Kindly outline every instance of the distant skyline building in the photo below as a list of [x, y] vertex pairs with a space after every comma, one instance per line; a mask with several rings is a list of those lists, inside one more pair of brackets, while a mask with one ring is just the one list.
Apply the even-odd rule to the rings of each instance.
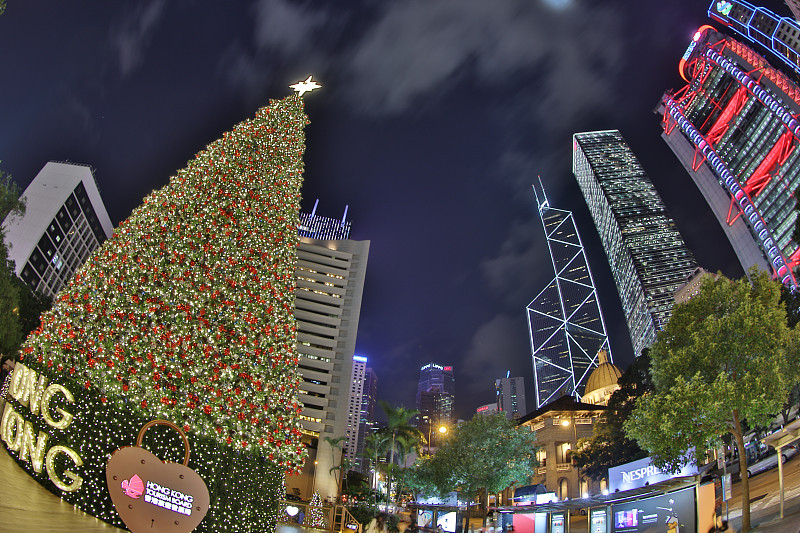
[[500, 412], [497, 403], [491, 403], [478, 407], [476, 410], [476, 414], [482, 416], [491, 416]]
[[495, 380], [496, 400], [497, 410], [504, 413], [506, 417], [510, 420], [516, 419], [527, 414], [524, 379], [523, 377], [510, 377], [510, 374], [503, 378]]
[[431, 362], [421, 367], [416, 398], [416, 407], [419, 412], [417, 427], [429, 441], [429, 445], [435, 445], [436, 435], [438, 426], [451, 424], [453, 420], [455, 385], [453, 367], [436, 364]]
[[330, 475], [330, 469], [339, 465], [332, 462], [334, 454], [324, 437], [335, 439], [347, 434], [349, 420], [353, 362], [370, 241], [324, 240], [300, 236], [297, 248], [295, 310], [300, 376], [299, 397], [304, 405], [299, 417], [302, 425], [303, 438], [313, 455], [306, 462], [302, 476], [287, 476], [287, 488], [292, 485], [308, 496], [312, 487], [325, 499], [337, 497], [338, 487], [335, 477]]
[[362, 390], [361, 403], [359, 418], [358, 445], [357, 444], [356, 459], [357, 469], [362, 473], [367, 474], [369, 471], [369, 460], [362, 457], [365, 445], [365, 438], [372, 432], [375, 425], [375, 411], [377, 402], [378, 386], [378, 379], [373, 369], [369, 366], [365, 368], [364, 378], [364, 382]]
[[553, 279], [527, 306], [526, 311], [532, 354], [536, 409], [564, 395], [581, 398], [589, 371], [597, 365], [596, 354], [602, 349], [611, 352], [604, 320], [591, 273], [580, 236], [571, 212], [551, 207], [541, 184], [540, 191], [534, 190], [539, 214], [542, 222], [555, 275]]
[[354, 355], [352, 365], [350, 394], [348, 402], [348, 408], [347, 423], [345, 432], [344, 455], [352, 464], [356, 464], [358, 453], [361, 419], [361, 412], [367, 366], [367, 358], [362, 356]]
[[619, 131], [609, 130], [573, 134], [573, 171], [593, 219], [609, 262], [625, 316], [635, 356], [655, 341], [657, 331], [663, 329], [670, 317], [674, 303], [674, 292], [690, 276], [697, 266], [694, 256], [685, 243], [656, 189]]
[[788, 76], [771, 66], [766, 59], [744, 44], [706, 25], [696, 32], [679, 64], [680, 73], [687, 83], [683, 88], [664, 93], [659, 111], [663, 114], [662, 137], [680, 161], [705, 198], [729, 240], [745, 272], [754, 266], [769, 272], [791, 289], [798, 285], [793, 271], [800, 265], [800, 248], [793, 235], [798, 219], [797, 192], [800, 187], [800, 152], [796, 149], [800, 139], [800, 89]]
[[3, 222], [9, 259], [15, 261], [15, 274], [35, 291], [52, 298], [71, 278], [92, 252], [113, 235], [113, 227], [103, 202], [91, 166], [51, 161], [47, 163], [28, 186], [22, 195], [26, 203], [26, 213], [22, 216], [9, 216]]

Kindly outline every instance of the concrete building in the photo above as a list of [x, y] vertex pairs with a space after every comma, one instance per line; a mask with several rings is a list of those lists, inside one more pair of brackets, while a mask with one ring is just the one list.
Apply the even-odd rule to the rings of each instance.
[[304, 441], [309, 448], [310, 454], [302, 475], [287, 478], [287, 488], [297, 488], [307, 497], [315, 489], [325, 501], [337, 498], [339, 470], [329, 471], [341, 464], [343, 450], [338, 447], [334, 450], [325, 438], [336, 439], [347, 435], [355, 345], [370, 241], [336, 240], [322, 240], [300, 236], [297, 251], [295, 316], [297, 323], [297, 348], [300, 358], [298, 366], [302, 379], [299, 396], [304, 406], [300, 416]]
[[708, 271], [700, 267], [698, 267], [686, 281], [685, 283], [676, 289], [674, 298], [676, 303], [684, 303], [690, 299], [698, 293], [702, 282], [705, 278], [710, 276], [714, 279], [718, 278], [718, 274], [708, 272]]
[[70, 163], [48, 162], [27, 187], [22, 196], [26, 203], [26, 211], [23, 217], [8, 216], [3, 223], [10, 258], [15, 264], [15, 273], [34, 290], [48, 297], [54, 296], [71, 278], [92, 252], [113, 235], [113, 227], [104, 205], [91, 167]]
[[663, 328], [669, 319], [674, 302], [674, 292], [697, 267], [693, 254], [689, 250], [654, 186], [618, 130], [575, 133], [573, 139], [573, 170], [603, 244], [622, 305], [635, 356], [655, 341], [657, 331]]
[[572, 462], [572, 451], [576, 449], [578, 439], [591, 437], [594, 425], [604, 413], [606, 407], [578, 402], [571, 396], [563, 396], [519, 419], [518, 425], [535, 432], [537, 445], [541, 447], [536, 456], [540, 464], [529, 484], [543, 484], [549, 492], [555, 492], [559, 500], [576, 499], [585, 494], [597, 494], [606, 488], [603, 483], [583, 480], [579, 470]]

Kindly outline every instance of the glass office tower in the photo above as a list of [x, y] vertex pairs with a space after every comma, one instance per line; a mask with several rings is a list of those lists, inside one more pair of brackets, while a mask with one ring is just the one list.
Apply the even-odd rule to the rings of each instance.
[[532, 352], [536, 405], [536, 409], [562, 396], [569, 395], [581, 399], [589, 372], [597, 366], [597, 354], [602, 349], [610, 353], [610, 348], [602, 314], [591, 274], [580, 237], [571, 212], [550, 207], [544, 191], [538, 192], [534, 189], [536, 199], [556, 277], [528, 305], [526, 311]]
[[694, 271], [697, 266], [693, 255], [687, 247], [652, 183], [618, 130], [580, 133], [573, 135], [573, 171], [589, 208], [610, 264], [625, 315], [635, 355], [654, 342], [657, 330], [662, 329], [671, 315], [675, 291]]

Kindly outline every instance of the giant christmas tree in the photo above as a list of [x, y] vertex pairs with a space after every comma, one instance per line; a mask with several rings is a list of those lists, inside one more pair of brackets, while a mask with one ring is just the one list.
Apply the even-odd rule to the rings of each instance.
[[[211, 510], [198, 529], [206, 531], [274, 531], [283, 474], [299, 471], [306, 452], [300, 441], [297, 361], [293, 296], [299, 202], [303, 168], [305, 114], [302, 99], [296, 94], [271, 103], [200, 152], [161, 189], [150, 194], [57, 297], [53, 307], [21, 349], [22, 364], [12, 383], [12, 399], [3, 414], [1, 437], [31, 474], [60, 496], [99, 518], [122, 525], [108, 498], [104, 470], [108, 456], [119, 447], [133, 445], [138, 431], [149, 419], [166, 419], [185, 429], [193, 450], [189, 465], [205, 480], [211, 494]], [[182, 440], [161, 425], [149, 431], [144, 446], [164, 460], [183, 460]]]

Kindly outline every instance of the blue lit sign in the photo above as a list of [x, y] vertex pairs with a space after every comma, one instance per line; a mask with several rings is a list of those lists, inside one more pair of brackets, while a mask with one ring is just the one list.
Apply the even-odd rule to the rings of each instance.
[[354, 355], [353, 357], [353, 361], [366, 363], [368, 361], [367, 357]]

